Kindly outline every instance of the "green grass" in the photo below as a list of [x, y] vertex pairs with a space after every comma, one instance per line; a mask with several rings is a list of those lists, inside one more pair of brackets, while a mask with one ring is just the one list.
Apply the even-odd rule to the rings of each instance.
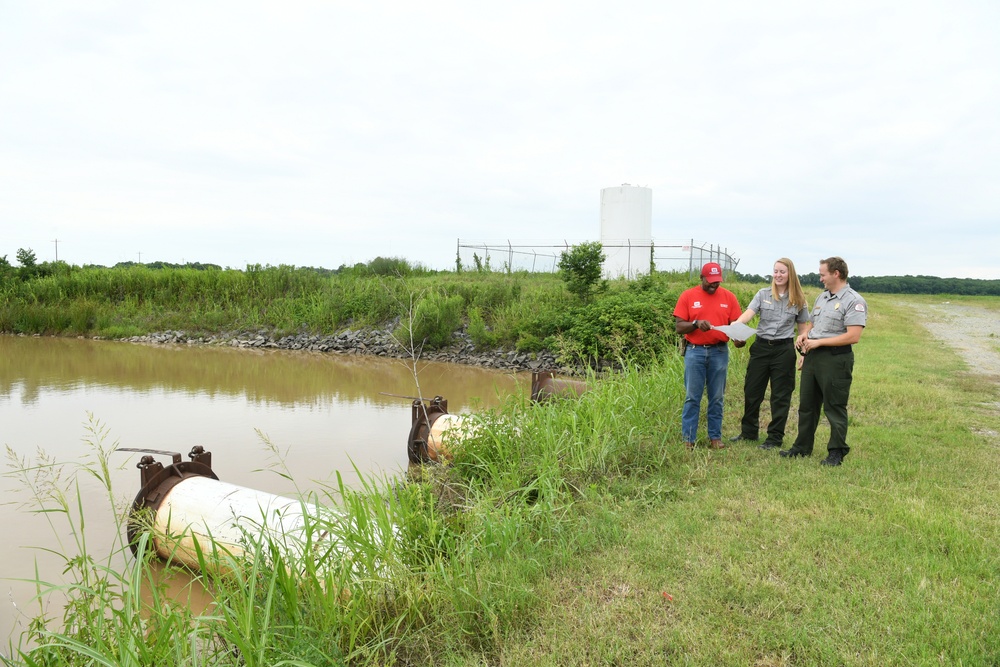
[[[619, 545], [594, 552], [552, 578], [544, 587], [544, 610], [533, 633], [503, 647], [504, 664], [572, 664], [829, 665], [996, 664], [1000, 657], [1000, 493], [1000, 442], [976, 433], [999, 430], [997, 409], [982, 407], [987, 396], [996, 396], [996, 386], [971, 385], [961, 377], [961, 361], [946, 347], [929, 342], [908, 308], [889, 297], [869, 298], [873, 314], [858, 350], [851, 408], [850, 455], [842, 469], [821, 469], [817, 458], [789, 461], [745, 445], [719, 453], [677, 454], [677, 463], [656, 476], [664, 486], [678, 489], [677, 498], [640, 512], [622, 511], [628, 530]], [[727, 403], [727, 429], [734, 433], [739, 419], [738, 382], [732, 382]], [[820, 429], [816, 453], [822, 453], [825, 433]], [[623, 505], [641, 493], [624, 491]]]
[[[815, 458], [788, 461], [745, 444], [722, 451], [685, 451], [680, 440], [681, 361], [667, 352], [643, 371], [632, 367], [599, 382], [583, 398], [535, 405], [515, 396], [499, 411], [480, 414], [478, 431], [457, 448], [454, 464], [428, 468], [405, 484], [375, 479], [358, 492], [336, 486], [313, 500], [340, 509], [341, 524], [317, 523], [302, 536], [304, 548], [289, 549], [268, 539], [249, 544], [254, 558], [219, 567], [206, 552], [203, 579], [216, 596], [216, 606], [198, 616], [165, 602], [143, 610], [132, 590], [150, 571], [142, 558], [121, 575], [94, 557], [66, 552], [67, 571], [77, 576], [65, 619], [39, 620], [31, 640], [44, 646], [4, 662], [17, 665], [150, 664], [193, 665], [501, 665], [990, 665], [1000, 663], [1000, 422], [997, 387], [968, 375], [954, 352], [929, 340], [909, 306], [892, 297], [870, 297], [870, 323], [857, 350], [849, 439], [853, 451], [840, 469], [819, 466], [827, 431], [820, 427]], [[732, 354], [725, 433], [737, 432], [745, 349]], [[52, 517], [74, 518], [74, 494], [69, 486], [60, 493], [38, 494]], [[306, 558], [326, 528], [346, 537], [348, 549]], [[996, 309], [999, 300], [970, 301]]]

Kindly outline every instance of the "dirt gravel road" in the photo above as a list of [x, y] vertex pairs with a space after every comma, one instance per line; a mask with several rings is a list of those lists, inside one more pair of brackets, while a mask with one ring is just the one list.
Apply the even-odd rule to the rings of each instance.
[[[931, 319], [924, 324], [930, 333], [955, 349], [968, 364], [970, 373], [981, 376], [988, 381], [1000, 384], [1000, 316], [997, 311], [971, 305], [942, 302], [930, 306]], [[1000, 428], [973, 428], [976, 434], [995, 444], [1000, 443]], [[984, 402], [979, 406], [990, 413], [1000, 415], [1000, 402]]]
[[929, 306], [933, 318], [925, 323], [926, 328], [937, 338], [956, 349], [968, 364], [970, 372], [987, 376], [994, 382], [1000, 382], [1000, 317], [997, 312], [977, 306], [943, 302]]

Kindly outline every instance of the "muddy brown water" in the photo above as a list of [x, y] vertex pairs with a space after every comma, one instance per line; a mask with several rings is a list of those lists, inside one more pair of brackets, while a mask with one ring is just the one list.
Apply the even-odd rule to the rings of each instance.
[[[0, 655], [39, 610], [32, 585], [19, 579], [34, 579], [36, 561], [42, 579], [60, 581], [62, 560], [42, 549], [70, 555], [80, 552], [70, 525], [60, 513], [39, 514], [24, 479], [34, 480], [47, 490], [53, 468], [38, 468], [25, 475], [15, 473], [20, 464], [32, 468], [49, 459], [64, 465], [57, 486], [66, 490], [75, 516], [78, 489], [84, 513], [87, 551], [100, 560], [120, 545], [112, 507], [128, 508], [139, 489], [139, 471], [134, 467], [141, 454], [118, 452], [111, 455], [112, 493], [108, 494], [92, 476], [70, 474], [96, 455], [95, 429], [103, 434], [103, 446], [177, 451], [185, 457], [195, 444], [212, 452], [214, 472], [224, 481], [284, 496], [335, 485], [338, 471], [349, 486], [357, 486], [361, 475], [402, 475], [407, 464], [405, 443], [410, 429], [411, 400], [387, 395], [445, 397], [453, 414], [496, 406], [508, 394], [530, 390], [530, 375], [506, 373], [452, 364], [421, 363], [415, 380], [412, 368], [402, 361], [368, 357], [204, 347], [171, 347], [64, 338], [0, 336], [0, 443], [7, 449], [0, 494]], [[59, 619], [62, 611], [51, 601], [46, 613]]]

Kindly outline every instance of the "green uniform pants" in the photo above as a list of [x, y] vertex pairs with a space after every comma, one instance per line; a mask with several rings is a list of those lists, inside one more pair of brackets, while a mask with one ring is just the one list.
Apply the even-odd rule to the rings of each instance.
[[751, 346], [744, 387], [744, 412], [741, 422], [741, 436], [750, 440], [757, 440], [759, 436], [759, 412], [769, 382], [771, 387], [770, 400], [771, 419], [767, 428], [767, 442], [781, 447], [793, 392], [795, 387], [796, 357], [792, 340], [787, 338], [783, 343], [757, 338]]
[[847, 443], [848, 417], [847, 408], [852, 380], [854, 354], [850, 346], [840, 347], [818, 347], [805, 355], [800, 384], [800, 394], [798, 435], [792, 447], [793, 451], [808, 454], [812, 453], [816, 429], [819, 423], [821, 407], [829, 422], [831, 431], [828, 446], [829, 453], [838, 450], [845, 456], [850, 449]]

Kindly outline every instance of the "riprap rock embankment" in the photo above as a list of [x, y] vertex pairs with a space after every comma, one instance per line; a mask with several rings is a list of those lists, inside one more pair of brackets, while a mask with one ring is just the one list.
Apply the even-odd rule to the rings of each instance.
[[[182, 331], [167, 331], [121, 339], [128, 342], [148, 344], [193, 345], [218, 345], [247, 349], [280, 350], [357, 355], [370, 355], [392, 358], [412, 358], [411, 351], [399, 343], [389, 329], [349, 329], [331, 335], [300, 334], [275, 337], [266, 332], [247, 332], [218, 334], [207, 336], [190, 335]], [[561, 367], [552, 352], [524, 353], [505, 349], [477, 350], [468, 333], [455, 332], [452, 344], [445, 348], [434, 350], [418, 350], [420, 360], [455, 363], [506, 370], [557, 370], [571, 375], [573, 369]]]

